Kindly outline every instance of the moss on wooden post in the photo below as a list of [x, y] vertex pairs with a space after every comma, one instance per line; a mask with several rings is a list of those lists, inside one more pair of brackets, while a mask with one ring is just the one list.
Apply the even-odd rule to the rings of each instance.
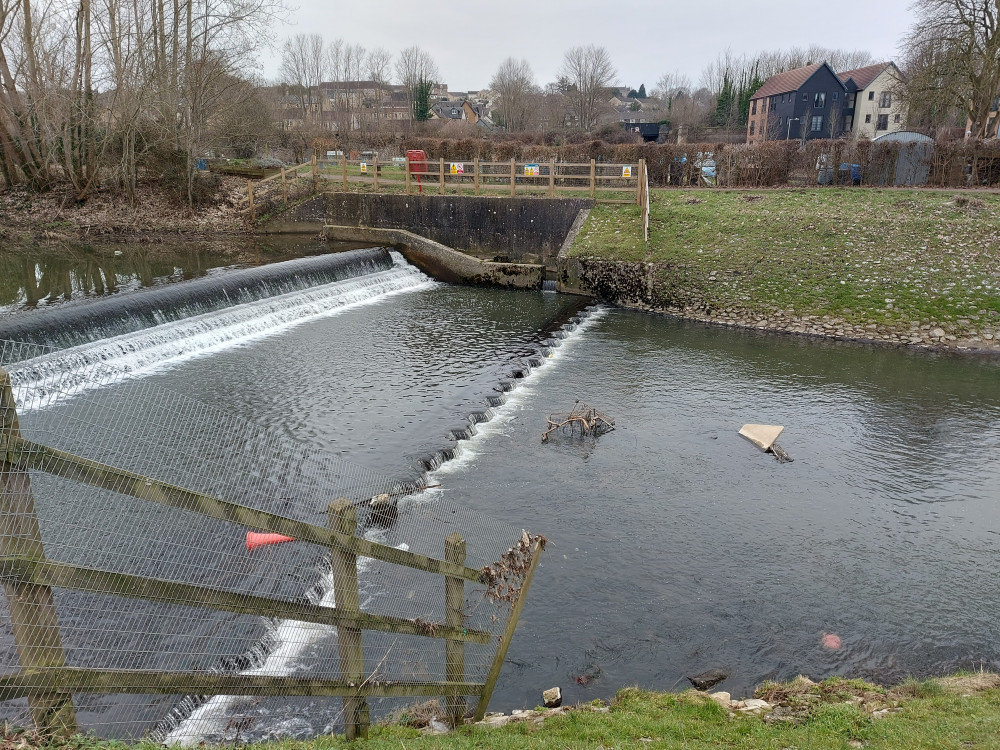
[[[461, 628], [464, 622], [464, 582], [462, 578], [445, 577], [446, 625], [451, 628]], [[465, 678], [465, 654], [464, 641], [446, 640], [446, 681], [451, 682], [463, 682]], [[464, 566], [466, 556], [466, 541], [456, 532], [448, 536], [445, 541], [445, 560]], [[463, 696], [447, 697], [447, 714], [453, 726], [461, 725], [465, 711], [465, 700]]]
[[[7, 372], [0, 369], [0, 487], [0, 555], [24, 557], [44, 562], [44, 551], [33, 500], [28, 473], [8, 462], [7, 446], [11, 439], [21, 437], [10, 378]], [[66, 666], [52, 590], [49, 586], [12, 581], [4, 584], [15, 643], [22, 672], [56, 669]], [[37, 693], [29, 697], [29, 706], [36, 729], [46, 735], [68, 736], [76, 732], [76, 718], [71, 694], [53, 691]]]
[[[344, 615], [360, 615], [360, 604], [357, 575], [357, 559], [354, 553], [340, 546], [334, 546], [331, 551], [336, 607]], [[338, 643], [341, 677], [343, 681], [360, 686], [365, 678], [361, 629], [355, 624], [338, 626]], [[361, 738], [368, 739], [369, 709], [365, 697], [344, 697], [344, 717], [346, 737], [350, 740]], [[357, 528], [357, 510], [351, 502], [344, 498], [339, 498], [329, 506], [330, 524], [334, 531], [344, 534], [355, 535]]]

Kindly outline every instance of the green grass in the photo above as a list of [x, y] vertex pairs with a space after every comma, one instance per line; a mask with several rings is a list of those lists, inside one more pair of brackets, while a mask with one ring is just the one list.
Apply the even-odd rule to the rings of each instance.
[[1000, 195], [938, 191], [825, 188], [752, 191], [660, 190], [652, 192], [649, 245], [642, 241], [637, 207], [596, 206], [573, 246], [571, 255], [625, 261], [645, 261], [667, 265], [708, 310], [726, 308], [764, 316], [782, 311], [796, 315], [832, 315], [854, 323], [883, 323], [908, 329], [912, 323], [935, 323], [961, 332], [1000, 321]]
[[[320, 750], [352, 747], [376, 750], [397, 750], [493, 748], [497, 750], [588, 748], [662, 748], [682, 750], [725, 748], [744, 750], [845, 750], [854, 746], [877, 750], [960, 750], [996, 748], [1000, 734], [1000, 692], [995, 675], [983, 675], [909, 684], [887, 690], [856, 680], [831, 679], [817, 684], [790, 683], [783, 686], [771, 683], [761, 687], [779, 707], [771, 717], [736, 714], [700, 693], [651, 693], [632, 688], [621, 691], [606, 714], [582, 708], [536, 723], [529, 720], [497, 728], [466, 726], [447, 736], [422, 736], [418, 730], [396, 725], [373, 726], [368, 740], [351, 744], [339, 737], [323, 737], [307, 742], [285, 742], [255, 746], [289, 750]], [[77, 738], [62, 746], [77, 748], [125, 748], [124, 744]], [[6, 747], [18, 747], [17, 738], [8, 734]], [[157, 746], [140, 744], [150, 750]]]

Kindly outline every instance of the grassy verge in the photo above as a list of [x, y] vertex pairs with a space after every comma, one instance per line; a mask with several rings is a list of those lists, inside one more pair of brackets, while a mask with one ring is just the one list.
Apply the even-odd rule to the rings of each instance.
[[[418, 729], [397, 725], [373, 726], [369, 740], [351, 744], [338, 737], [324, 737], [306, 742], [286, 742], [257, 746], [301, 750], [354, 747], [401, 750], [494, 748], [498, 750], [586, 748], [658, 748], [694, 750], [698, 748], [738, 748], [746, 750], [841, 750], [858, 746], [873, 750], [966, 749], [996, 748], [1000, 730], [1000, 677], [979, 673], [905, 684], [890, 690], [859, 681], [833, 678], [817, 684], [801, 678], [785, 684], [767, 683], [756, 692], [773, 707], [761, 713], [742, 713], [699, 693], [651, 693], [632, 688], [621, 691], [608, 709], [588, 707], [562, 712], [529, 712], [519, 720], [498, 728], [467, 726], [445, 736], [424, 736]], [[121, 749], [123, 744], [76, 738], [63, 747]], [[5, 739], [7, 748], [38, 746], [28, 736], [10, 732]]]
[[972, 336], [1000, 326], [1000, 195], [938, 191], [829, 188], [757, 191], [653, 190], [651, 206], [651, 234], [648, 246], [641, 240], [638, 209], [632, 207], [596, 206], [572, 248], [572, 256], [629, 261], [646, 261], [682, 269], [684, 282], [705, 310], [727, 309], [762, 318], [777, 313], [799, 316], [834, 316], [850, 323], [885, 324], [905, 331], [924, 324]]

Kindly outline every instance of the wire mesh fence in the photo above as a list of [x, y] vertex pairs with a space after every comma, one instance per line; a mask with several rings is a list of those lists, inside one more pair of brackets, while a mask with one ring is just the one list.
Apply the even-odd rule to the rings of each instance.
[[[45, 727], [53, 731], [87, 730], [104, 737], [155, 739], [177, 744], [308, 736], [347, 729], [349, 736], [413, 698], [442, 696], [446, 715], [482, 714], [505, 651], [543, 540], [474, 512], [430, 489], [395, 481], [326, 452], [308, 448], [212, 406], [98, 363], [69, 374], [43, 367], [45, 348], [0, 341], [0, 566], [6, 593], [0, 608], [0, 718], [13, 725]], [[261, 545], [249, 534], [276, 532], [291, 541]]]

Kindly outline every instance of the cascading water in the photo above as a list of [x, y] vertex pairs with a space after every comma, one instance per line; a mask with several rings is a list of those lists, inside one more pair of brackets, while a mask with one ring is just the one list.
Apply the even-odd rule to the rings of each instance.
[[[205, 279], [199, 282], [210, 282], [222, 293], [240, 299], [257, 297], [250, 301], [199, 314], [190, 313], [217, 305], [218, 299], [204, 300], [204, 283], [194, 293], [179, 287], [149, 292], [153, 300], [137, 293], [125, 302], [135, 302], [135, 315], [130, 305], [114, 315], [115, 321], [98, 324], [93, 307], [119, 306], [120, 300], [112, 299], [55, 311], [69, 330], [57, 337], [51, 324], [40, 318], [39, 325], [29, 325], [37, 316], [25, 315], [28, 323], [17, 321], [0, 328], [0, 340], [14, 332], [28, 335], [28, 341], [49, 343], [84, 342], [34, 359], [20, 371], [21, 378], [44, 379], [58, 376], [64, 383], [69, 372], [85, 373], [90, 366], [103, 365], [131, 373], [146, 372], [253, 339], [274, 334], [316, 318], [341, 313], [356, 306], [375, 302], [392, 294], [430, 288], [435, 282], [405, 261], [398, 253], [381, 250], [363, 250], [332, 256], [336, 260], [307, 258], [307, 273], [295, 265], [277, 264], [294, 273], [288, 279], [257, 269], [234, 273], [240, 281]], [[307, 286], [333, 276], [345, 279]], [[266, 294], [297, 286], [304, 288], [272, 295]], [[109, 328], [126, 332], [105, 338]], [[167, 321], [142, 328], [150, 319]]]
[[119, 336], [194, 317], [231, 307], [286, 295], [312, 288], [392, 269], [399, 264], [388, 250], [380, 247], [297, 259], [259, 267], [238, 270], [169, 286], [149, 289], [127, 295], [101, 298], [67, 305], [56, 309], [20, 313], [0, 320], [0, 339], [41, 344], [57, 349], [65, 349]]

